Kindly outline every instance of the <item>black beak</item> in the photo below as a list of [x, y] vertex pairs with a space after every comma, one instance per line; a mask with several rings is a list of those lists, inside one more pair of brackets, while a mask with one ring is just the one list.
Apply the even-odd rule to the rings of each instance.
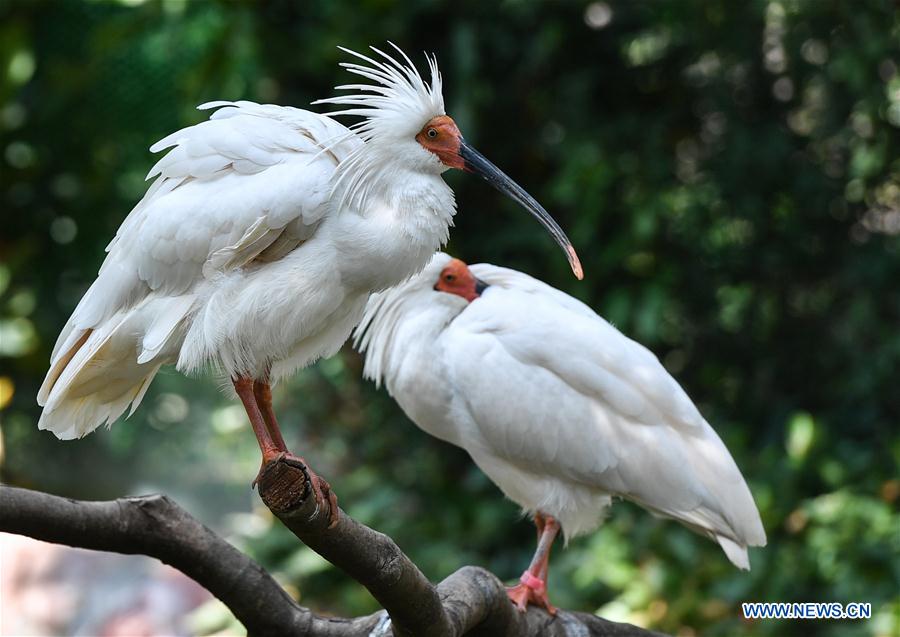
[[572, 271], [580, 281], [583, 277], [583, 271], [578, 257], [569, 239], [551, 216], [536, 200], [492, 163], [460, 138], [459, 156], [464, 160], [464, 169], [468, 171], [479, 175], [500, 191], [516, 201], [534, 216], [552, 236], [564, 251], [570, 264]]
[[475, 277], [475, 289], [477, 296], [481, 296], [484, 291], [489, 287], [489, 284]]

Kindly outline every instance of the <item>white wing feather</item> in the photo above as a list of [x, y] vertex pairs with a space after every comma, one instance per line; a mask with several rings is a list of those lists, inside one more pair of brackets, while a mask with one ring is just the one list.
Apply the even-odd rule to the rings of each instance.
[[157, 180], [125, 221], [108, 247], [109, 253], [96, 284], [103, 294], [89, 293], [75, 314], [78, 327], [88, 327], [153, 291], [165, 295], [182, 295], [203, 277], [226, 268], [239, 267], [260, 254], [288, 228], [298, 244], [310, 235], [328, 209], [332, 172], [339, 161], [361, 142], [343, 126], [325, 116], [294, 108], [243, 102], [214, 102], [200, 108], [221, 106], [209, 120], [171, 134], [150, 148], [155, 151], [173, 147], [149, 172]]

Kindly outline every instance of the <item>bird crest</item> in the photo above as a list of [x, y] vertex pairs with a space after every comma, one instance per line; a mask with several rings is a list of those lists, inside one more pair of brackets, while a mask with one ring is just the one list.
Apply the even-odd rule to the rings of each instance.
[[332, 117], [346, 115], [366, 118], [352, 127], [366, 142], [384, 139], [412, 139], [429, 120], [445, 113], [441, 77], [435, 57], [426, 55], [430, 74], [430, 82], [425, 81], [411, 60], [397, 45], [388, 42], [402, 58], [402, 62], [375, 47], [370, 47], [384, 62], [343, 47], [337, 48], [367, 63], [344, 62], [339, 65], [352, 73], [371, 80], [372, 84], [355, 83], [337, 86], [335, 90], [353, 92], [316, 101], [312, 104], [333, 104], [347, 107], [328, 114]]
[[[377, 192], [383, 183], [389, 183], [397, 166], [397, 147], [419, 147], [415, 137], [422, 127], [433, 118], [445, 114], [441, 78], [435, 57], [426, 55], [430, 73], [430, 83], [426, 82], [408, 56], [396, 45], [389, 42], [402, 58], [401, 62], [376, 47], [370, 47], [384, 62], [343, 47], [337, 48], [367, 63], [344, 62], [340, 65], [350, 72], [370, 80], [371, 84], [349, 84], [337, 86], [336, 90], [351, 91], [351, 93], [315, 101], [313, 104], [336, 104], [347, 108], [327, 114], [331, 117], [348, 115], [363, 117], [361, 121], [350, 126], [347, 135], [334, 139], [323, 151], [351, 136], [357, 136], [365, 142], [340, 163], [332, 188], [332, 196], [341, 208], [348, 206], [363, 210], [367, 208], [373, 192]], [[440, 167], [433, 156], [423, 155]]]

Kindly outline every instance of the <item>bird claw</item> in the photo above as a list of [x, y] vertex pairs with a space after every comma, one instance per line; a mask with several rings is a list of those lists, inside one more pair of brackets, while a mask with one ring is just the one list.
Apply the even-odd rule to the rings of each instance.
[[307, 470], [310, 476], [310, 481], [317, 504], [321, 508], [327, 499], [329, 514], [329, 522], [327, 529], [333, 528], [337, 523], [339, 518], [338, 513], [337, 496], [332, 490], [328, 482], [313, 472], [307, 465]]
[[285, 459], [295, 461], [305, 467], [317, 506], [320, 510], [327, 505], [329, 513], [329, 520], [328, 529], [333, 528], [339, 520], [337, 497], [327, 481], [314, 472], [304, 459], [288, 452], [281, 451], [268, 456], [264, 456], [262, 465], [256, 477], [251, 484], [251, 488], [257, 487], [268, 468], [273, 465]]
[[520, 612], [526, 612], [528, 603], [543, 608], [551, 615], [556, 615], [558, 609], [551, 604], [547, 595], [545, 581], [537, 577], [526, 571], [520, 579], [520, 584], [507, 588], [506, 592], [508, 597]]

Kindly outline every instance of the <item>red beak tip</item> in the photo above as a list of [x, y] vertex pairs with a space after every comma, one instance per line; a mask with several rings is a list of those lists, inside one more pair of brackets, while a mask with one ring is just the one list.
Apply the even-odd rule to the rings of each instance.
[[569, 245], [566, 248], [566, 252], [573, 272], [578, 280], [583, 280], [584, 276], [582, 266], [573, 246]]

